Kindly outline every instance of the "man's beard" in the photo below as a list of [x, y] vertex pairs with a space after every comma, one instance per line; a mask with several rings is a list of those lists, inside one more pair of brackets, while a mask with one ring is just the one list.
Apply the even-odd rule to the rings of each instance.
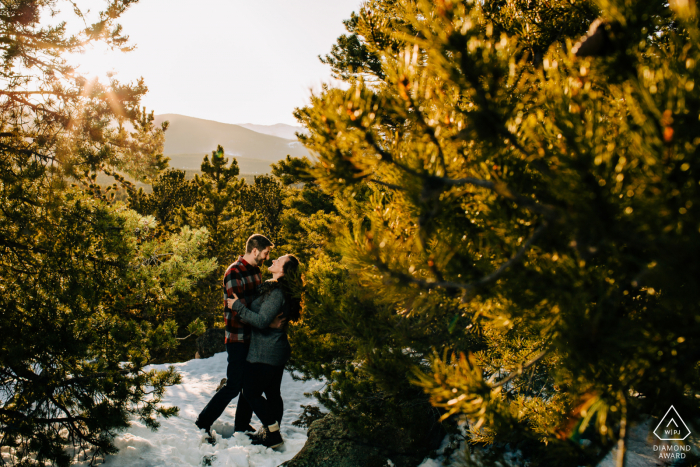
[[255, 257], [256, 266], [261, 266], [264, 261], [264, 259], [262, 253], [261, 253]]

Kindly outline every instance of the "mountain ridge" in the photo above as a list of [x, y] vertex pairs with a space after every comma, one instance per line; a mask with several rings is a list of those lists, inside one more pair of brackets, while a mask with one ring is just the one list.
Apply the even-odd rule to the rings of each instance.
[[238, 125], [259, 133], [271, 135], [295, 141], [297, 140], [296, 133], [306, 133], [303, 127], [279, 123], [271, 125], [264, 125], [248, 123], [244, 124], [238, 124]]
[[239, 125], [225, 123], [177, 114], [163, 114], [155, 116], [155, 123], [159, 125], [164, 121], [169, 121], [169, 127], [165, 134], [164, 155], [171, 158], [171, 167], [189, 169], [198, 168], [204, 156], [212, 153], [219, 144], [224, 148], [226, 156], [237, 158], [242, 173], [260, 173], [265, 166], [265, 172], [269, 172], [269, 164], [282, 160], [288, 155], [295, 157], [309, 156], [308, 150], [297, 141], [259, 132]]

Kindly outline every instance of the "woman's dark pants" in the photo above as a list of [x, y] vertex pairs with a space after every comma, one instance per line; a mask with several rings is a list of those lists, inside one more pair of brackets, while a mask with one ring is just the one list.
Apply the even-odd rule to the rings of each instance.
[[[275, 366], [259, 363], [247, 363], [246, 370], [246, 376], [243, 382], [243, 395], [252, 407], [253, 410], [264, 426], [269, 426], [277, 422], [281, 423], [284, 408], [280, 391], [282, 378], [284, 370], [284, 366]], [[264, 392], [265, 397], [261, 396]]]
[[[228, 356], [227, 375], [227, 380], [226, 385], [219, 390], [205, 407], [199, 415], [196, 424], [199, 428], [209, 429], [213, 423], [223, 412], [229, 403], [237, 396], [241, 393], [243, 384], [246, 361], [249, 347], [249, 343], [228, 343], [226, 346]], [[249, 426], [252, 415], [252, 409], [250, 405], [244, 397], [239, 397], [234, 424], [236, 430], [244, 430]]]

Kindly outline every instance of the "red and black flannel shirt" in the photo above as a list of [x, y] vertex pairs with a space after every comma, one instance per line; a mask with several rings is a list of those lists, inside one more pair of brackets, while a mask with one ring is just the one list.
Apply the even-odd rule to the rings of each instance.
[[243, 259], [242, 255], [237, 260], [227, 268], [223, 278], [224, 298], [225, 338], [225, 343], [250, 343], [250, 326], [241, 322], [240, 318], [227, 305], [226, 300], [236, 294], [238, 298], [244, 305], [248, 306], [252, 303], [255, 291], [261, 284], [261, 272], [259, 268], [251, 265]]

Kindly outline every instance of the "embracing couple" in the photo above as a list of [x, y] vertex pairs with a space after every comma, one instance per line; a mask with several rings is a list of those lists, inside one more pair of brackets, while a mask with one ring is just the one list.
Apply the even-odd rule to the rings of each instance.
[[[225, 344], [228, 356], [227, 377], [226, 384], [220, 388], [198, 416], [196, 423], [197, 427], [205, 430], [211, 439], [211, 425], [223, 412], [230, 401], [240, 394], [234, 423], [235, 431], [246, 432], [254, 444], [275, 448], [283, 444], [280, 432], [280, 425], [283, 413], [283, 404], [280, 389], [285, 364], [290, 356], [291, 350], [287, 337], [287, 322], [298, 320], [300, 313], [299, 294], [292, 291], [299, 265], [298, 259], [292, 255], [284, 255], [273, 261], [268, 269], [273, 278], [262, 284], [260, 266], [268, 258], [273, 243], [263, 235], [255, 234], [247, 239], [245, 255], [241, 256], [226, 270], [223, 281], [224, 292]], [[253, 411], [263, 424], [256, 433], [250, 424]]]

